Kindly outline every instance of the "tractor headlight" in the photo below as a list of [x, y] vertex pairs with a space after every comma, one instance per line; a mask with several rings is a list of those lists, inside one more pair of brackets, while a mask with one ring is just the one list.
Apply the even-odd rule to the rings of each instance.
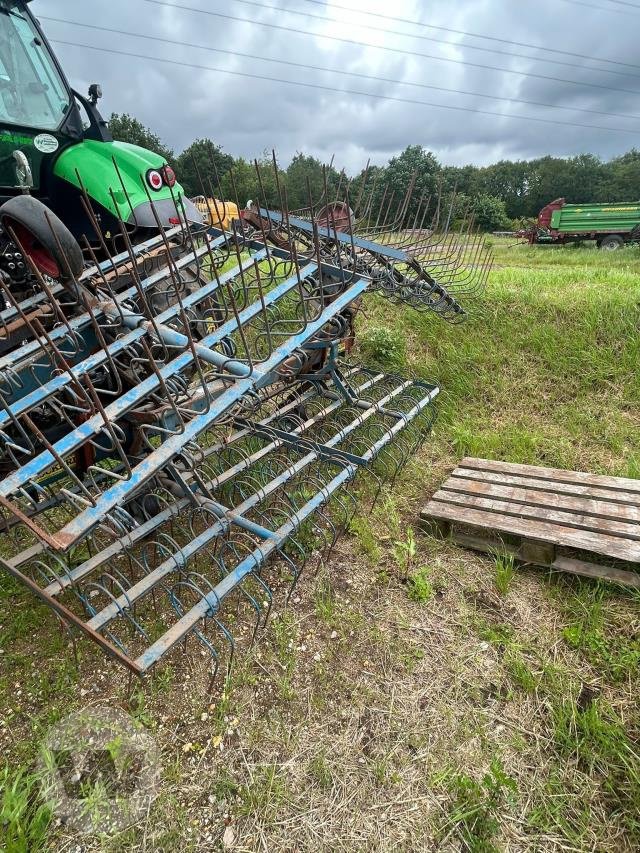
[[146, 174], [146, 178], [147, 182], [152, 190], [157, 191], [162, 190], [163, 182], [163, 177], [160, 171], [153, 169], [149, 169]]

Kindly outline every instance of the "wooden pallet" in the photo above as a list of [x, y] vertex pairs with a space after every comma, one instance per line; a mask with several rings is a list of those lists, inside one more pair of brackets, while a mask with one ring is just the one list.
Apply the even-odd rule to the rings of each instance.
[[[631, 566], [621, 568], [614, 563], [640, 564], [640, 480], [620, 478], [473, 458], [465, 458], [427, 504], [421, 514], [422, 523], [441, 535], [450, 536], [457, 544], [483, 551], [505, 550], [524, 562], [592, 577], [608, 579], [640, 588], [640, 574]], [[599, 561], [593, 561], [593, 555], [598, 555]]]

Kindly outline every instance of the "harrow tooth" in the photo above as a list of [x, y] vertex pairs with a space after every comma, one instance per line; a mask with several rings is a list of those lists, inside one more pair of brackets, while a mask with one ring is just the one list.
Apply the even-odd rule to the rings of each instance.
[[228, 626], [229, 613], [245, 618], [244, 642], [251, 642], [268, 619], [274, 595], [288, 579], [289, 596], [306, 565], [310, 547], [325, 559], [358, 507], [352, 485], [362, 471], [372, 479], [376, 493], [414, 455], [432, 425], [437, 385], [369, 369], [349, 359], [360, 300], [370, 292], [457, 323], [465, 315], [460, 299], [479, 291], [489, 270], [489, 255], [470, 228], [458, 235], [448, 231], [449, 214], [431, 199], [405, 197], [393, 221], [387, 221], [393, 197], [383, 192], [378, 214], [362, 184], [355, 213], [350, 207], [348, 181], [341, 182], [337, 200], [324, 195], [294, 216], [286, 211], [286, 192], [275, 178], [282, 209], [275, 211], [262, 204], [245, 211], [228, 229], [180, 224], [134, 246], [123, 221], [117, 254], [105, 244], [87, 196], [82, 199], [97, 235], [85, 238], [86, 267], [80, 276], [54, 282], [32, 268], [32, 293], [20, 300], [1, 273], [0, 284], [6, 307], [0, 313], [0, 517], [7, 543], [0, 565], [50, 606], [63, 622], [85, 634], [136, 675], [143, 675], [193, 642], [210, 656], [213, 673], [230, 663], [240, 639]]

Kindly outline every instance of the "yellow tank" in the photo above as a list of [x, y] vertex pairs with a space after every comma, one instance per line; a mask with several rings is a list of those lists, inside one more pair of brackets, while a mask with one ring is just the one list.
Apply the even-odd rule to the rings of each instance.
[[197, 208], [204, 216], [206, 221], [210, 226], [227, 230], [231, 230], [232, 220], [236, 219], [240, 219], [238, 206], [232, 202], [201, 196], [197, 196], [193, 200]]

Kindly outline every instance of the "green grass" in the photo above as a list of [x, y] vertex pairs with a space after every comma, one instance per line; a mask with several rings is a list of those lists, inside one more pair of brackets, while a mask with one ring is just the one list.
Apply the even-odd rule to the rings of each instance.
[[[465, 575], [465, 557], [456, 557], [453, 548], [410, 529], [423, 502], [464, 454], [640, 478], [640, 248], [605, 254], [591, 249], [514, 246], [495, 239], [496, 266], [485, 294], [470, 306], [469, 322], [455, 327], [372, 295], [359, 318], [359, 356], [441, 384], [435, 432], [391, 486], [385, 485], [373, 510], [363, 500], [351, 525], [356, 556], [368, 564], [373, 596], [398, 606], [398, 626], [435, 615], [471, 587], [483, 586], [497, 603], [495, 614], [461, 607], [450, 626], [452, 644], [471, 642], [496, 665], [490, 676], [501, 714], [522, 707], [522, 755], [514, 769], [485, 718], [491, 712], [472, 698], [468, 735], [481, 739], [486, 762], [473, 756], [441, 774], [431, 787], [439, 800], [439, 833], [442, 844], [477, 851], [501, 850], [509, 825], [531, 835], [531, 849], [543, 849], [549, 835], [564, 840], [572, 849], [639, 849], [640, 723], [635, 705], [639, 684], [638, 596], [589, 581], [541, 574], [537, 585], [513, 577], [513, 564], [505, 557], [474, 564], [473, 577]], [[210, 749], [202, 768], [202, 788], [231, 814], [269, 826], [282, 814], [305, 815], [301, 783], [330, 798], [343, 786], [340, 763], [327, 743], [319, 743], [289, 764], [290, 744], [268, 752], [278, 735], [278, 709], [287, 714], [286, 731], [295, 731], [296, 714], [305, 715], [309, 704], [331, 730], [343, 731], [346, 722], [337, 712], [364, 700], [345, 668], [351, 650], [370, 637], [355, 669], [361, 672], [363, 656], [384, 685], [423, 684], [422, 660], [431, 663], [430, 640], [390, 643], [388, 626], [354, 601], [346, 604], [321, 575], [311, 582], [312, 615], [324, 636], [334, 628], [352, 639], [333, 657], [316, 662], [297, 647], [309, 629], [292, 608], [274, 618], [256, 651], [261, 667], [243, 670], [239, 660], [206, 725], [212, 735], [225, 733], [232, 710], [242, 718], [242, 736], [257, 757], [245, 768], [247, 751], [226, 744], [222, 755]], [[0, 576], [0, 607], [13, 614], [0, 620], [3, 671], [0, 677], [0, 714], [19, 735], [5, 759], [15, 768], [30, 765], [45, 730], [82, 699], [66, 639], [50, 615], [9, 578]], [[14, 769], [0, 774], [0, 849], [38, 851], [51, 841], [50, 815], [40, 806], [34, 777]], [[134, 691], [130, 706], [134, 717], [153, 729], [183, 683], [180, 667], [161, 676], [147, 694]], [[357, 787], [370, 774], [387, 798], [401, 754], [365, 759], [348, 783]], [[194, 849], [185, 832], [189, 813], [179, 799], [167, 818], [166, 841], [152, 840], [156, 847]], [[170, 787], [193, 783], [193, 768], [179, 752], [170, 780], [172, 742], [155, 730], [167, 752], [166, 781]], [[538, 637], [517, 607], [520, 599], [530, 605], [540, 599], [551, 614], [548, 637]], [[375, 670], [376, 635], [386, 641], [403, 670]], [[257, 702], [260, 727], [235, 708], [246, 693], [252, 709]], [[313, 520], [303, 527], [299, 539], [311, 549], [317, 540]], [[452, 575], [444, 605], [437, 595], [440, 578]], [[81, 670], [91, 673], [91, 652], [81, 645]], [[312, 679], [310, 694], [300, 688], [300, 672]], [[156, 813], [161, 824], [170, 794], [166, 793]], [[584, 700], [584, 685], [600, 689], [595, 698]], [[455, 737], [447, 747], [447, 756], [465, 745]], [[506, 821], [515, 798], [515, 825]], [[452, 716], [468, 712], [456, 706], [446, 709]]]
[[0, 772], [0, 849], [6, 853], [37, 853], [45, 848], [47, 842], [51, 820], [51, 810], [40, 800], [40, 785], [38, 776], [23, 770], [15, 771], [6, 766]]
[[601, 779], [602, 798], [608, 814], [618, 819], [634, 842], [640, 845], [640, 756], [637, 739], [631, 739], [629, 722], [624, 723], [610, 707], [597, 698], [581, 708], [576, 701], [566, 701], [555, 706], [553, 710], [553, 737], [561, 760], [574, 762], [580, 770]]
[[497, 554], [495, 561], [495, 585], [498, 591], [502, 596], [506, 595], [508, 591], [515, 572], [515, 563], [513, 555], [509, 554]]
[[636, 591], [619, 592], [609, 585], [578, 580], [571, 585], [562, 584], [557, 591], [558, 601], [569, 622], [561, 633], [566, 644], [580, 653], [603, 677], [612, 682], [624, 682], [637, 676], [640, 669], [640, 633], [629, 624], [624, 614], [618, 614], [615, 603], [618, 599], [629, 602], [632, 607], [640, 602], [640, 597]]
[[455, 456], [476, 455], [523, 463], [535, 463], [629, 475], [640, 458], [640, 434], [634, 414], [640, 406], [640, 336], [636, 333], [640, 316], [640, 250], [626, 249], [612, 256], [589, 249], [548, 249], [543, 247], [509, 246], [508, 240], [495, 240], [496, 265], [485, 294], [469, 307], [470, 315], [464, 327], [450, 326], [390, 303], [379, 296], [369, 300], [365, 328], [387, 327], [406, 341], [408, 369], [424, 378], [436, 379], [442, 386], [437, 434]]
[[496, 845], [495, 840], [500, 828], [500, 816], [503, 809], [507, 807], [517, 788], [516, 782], [506, 773], [502, 764], [498, 759], [494, 757], [488, 771], [479, 780], [464, 772], [449, 772], [442, 775], [437, 781], [448, 794], [449, 800], [445, 818], [442, 822], [440, 830], [441, 838], [455, 837], [459, 840], [462, 850], [471, 853], [496, 853], [500, 849]]

